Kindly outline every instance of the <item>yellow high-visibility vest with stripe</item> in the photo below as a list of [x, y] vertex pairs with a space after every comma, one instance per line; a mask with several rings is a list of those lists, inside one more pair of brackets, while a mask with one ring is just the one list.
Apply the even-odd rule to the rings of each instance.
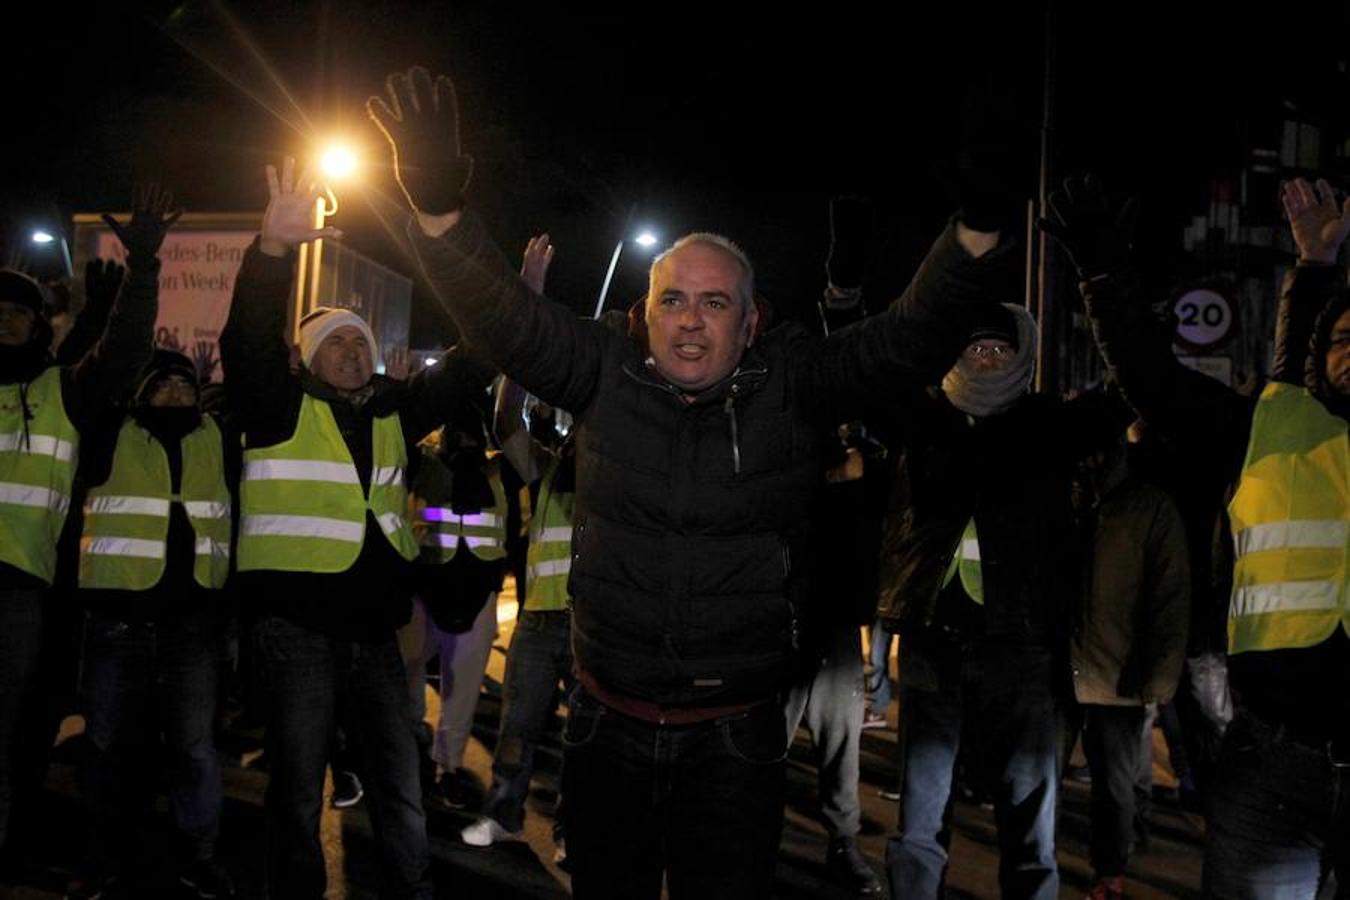
[[180, 493], [172, 494], [168, 455], [159, 441], [128, 417], [118, 435], [109, 480], [88, 492], [80, 551], [79, 584], [81, 588], [143, 590], [156, 586], [165, 571], [171, 503], [182, 503], [195, 536], [194, 580], [204, 588], [220, 589], [229, 573], [231, 498], [225, 481], [222, 435], [211, 417], [204, 416], [199, 427], [181, 439]]
[[1347, 554], [1350, 550], [1350, 518], [1347, 503], [1350, 498], [1350, 448], [1345, 421], [1329, 412], [1307, 389], [1271, 382], [1262, 393], [1256, 407], [1248, 448], [1238, 488], [1229, 506], [1236, 558], [1228, 624], [1229, 653], [1310, 647], [1328, 639], [1338, 627], [1350, 634], [1350, 608], [1347, 604]]
[[294, 435], [280, 444], [245, 451], [240, 493], [241, 517], [238, 541], [238, 570], [269, 570], [323, 573], [345, 572], [356, 561], [365, 539], [367, 511], [373, 515], [386, 539], [405, 560], [413, 560], [418, 548], [407, 520], [406, 449], [398, 414], [375, 418], [372, 422], [372, 465], [368, 492], [363, 492], [360, 477], [327, 402], [304, 395]]
[[[0, 385], [0, 561], [52, 584], [56, 567], [56, 546], [68, 511], [78, 455], [79, 435], [64, 408], [59, 367], [51, 366], [22, 388], [19, 383]], [[25, 424], [24, 403], [32, 417]]]
[[955, 554], [944, 578], [942, 586], [945, 588], [955, 576], [959, 576], [963, 588], [969, 597], [975, 602], [982, 605], [984, 601], [980, 549], [974, 518], [972, 517], [965, 528]]
[[410, 502], [412, 529], [420, 547], [419, 562], [431, 564], [446, 563], [453, 559], [462, 543], [477, 558], [484, 561], [493, 561], [505, 558], [507, 502], [496, 458], [484, 461], [484, 473], [491, 487], [494, 502], [492, 507], [478, 511], [460, 514], [453, 511], [450, 496], [452, 483], [451, 474], [435, 451], [424, 445], [422, 449], [422, 459]]
[[567, 588], [572, 556], [571, 544], [575, 494], [554, 491], [556, 477], [562, 461], [556, 457], [545, 470], [528, 531], [528, 539], [525, 599], [523, 609], [531, 611], [559, 611], [568, 608], [569, 595]]

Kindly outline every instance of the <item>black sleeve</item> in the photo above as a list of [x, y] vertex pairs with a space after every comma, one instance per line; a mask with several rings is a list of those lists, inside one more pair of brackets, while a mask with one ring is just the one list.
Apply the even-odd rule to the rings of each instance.
[[531, 292], [498, 250], [476, 217], [467, 210], [457, 225], [438, 238], [427, 237], [413, 220], [407, 231], [421, 267], [436, 296], [474, 346], [508, 376], [541, 399], [581, 417], [598, 382], [605, 342], [615, 339], [601, 323], [581, 319], [569, 309]]
[[1298, 385], [1304, 385], [1305, 364], [1309, 354], [1315, 320], [1329, 299], [1345, 282], [1345, 272], [1338, 265], [1299, 265], [1286, 273], [1282, 286], [1280, 304], [1277, 314], [1274, 361], [1271, 376], [1272, 380]]
[[228, 318], [219, 340], [222, 366], [229, 386], [227, 394], [231, 420], [235, 427], [245, 433], [249, 447], [267, 446], [286, 440], [294, 430], [301, 400], [301, 388], [289, 365], [289, 350], [285, 338], [288, 300], [292, 283], [294, 256], [274, 257], [262, 253], [256, 240], [246, 253], [237, 275]]
[[157, 257], [143, 258], [133, 256], [127, 259], [127, 273], [111, 310], [101, 338], [71, 367], [63, 370], [63, 400], [72, 423], [81, 431], [97, 425], [134, 385], [151, 356], [155, 321], [158, 313], [158, 281], [160, 262]]
[[997, 286], [1016, 258], [1014, 242], [1004, 241], [981, 257], [973, 257], [958, 243], [954, 221], [938, 237], [901, 297], [884, 312], [836, 332], [790, 354], [797, 362], [793, 374], [798, 391], [813, 405], [831, 407], [842, 403], [846, 409], [865, 409], [867, 405], [899, 388], [915, 389], [938, 383], [957, 359], [981, 310], [997, 301]]
[[487, 404], [486, 391], [496, 374], [495, 368], [483, 358], [460, 347], [452, 347], [435, 366], [422, 369], [409, 379], [407, 393], [399, 410], [405, 438], [411, 445], [419, 442], [430, 432], [444, 424], [453, 423], [467, 415], [480, 415], [480, 408]]

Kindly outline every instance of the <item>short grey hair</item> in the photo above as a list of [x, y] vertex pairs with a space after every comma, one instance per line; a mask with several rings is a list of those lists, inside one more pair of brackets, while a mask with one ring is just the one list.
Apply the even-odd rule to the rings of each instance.
[[741, 266], [742, 274], [738, 284], [738, 293], [743, 305], [743, 309], [748, 312], [754, 305], [754, 270], [749, 258], [739, 245], [723, 235], [710, 232], [692, 232], [681, 237], [654, 259], [649, 270], [649, 285], [655, 276], [657, 268], [677, 251], [692, 245], [708, 246], [720, 251], [734, 259]]

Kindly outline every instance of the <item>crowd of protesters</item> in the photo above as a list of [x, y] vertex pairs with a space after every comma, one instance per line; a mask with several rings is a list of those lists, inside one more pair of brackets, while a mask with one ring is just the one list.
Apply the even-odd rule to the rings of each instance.
[[[1280, 298], [1270, 383], [1248, 397], [1181, 366], [1131, 257], [1135, 211], [1090, 178], [1065, 182], [1040, 224], [1074, 266], [1110, 384], [1065, 400], [1032, 391], [1040, 334], [1034, 317], [1000, 293], [1021, 252], [993, 191], [966, 196], [899, 298], [868, 316], [857, 201], [834, 202], [821, 332], [775, 318], [740, 247], [716, 233], [686, 234], [652, 263], [647, 295], [628, 312], [586, 320], [544, 297], [552, 243], [531, 240], [520, 271], [506, 262], [466, 198], [473, 160], [461, 150], [453, 84], [420, 68], [394, 74], [367, 110], [391, 144], [413, 258], [465, 340], [407, 380], [383, 376], [372, 327], [353, 311], [320, 305], [287, 331], [297, 247], [335, 232], [313, 225], [318, 183], [290, 160], [266, 170], [270, 198], [258, 237], [244, 255], [219, 351], [225, 386], [210, 392], [187, 355], [153, 346], [160, 246], [179, 213], [160, 186], [138, 188], [130, 221], [105, 220], [126, 249], [126, 268], [91, 262], [84, 313], [58, 344], [37, 281], [0, 270], [0, 849], [8, 866], [22, 854], [60, 714], [42, 672], [58, 592], [82, 608], [81, 698], [88, 749], [78, 767], [90, 846], [68, 898], [138, 896], [133, 823], [163, 780], [174, 841], [169, 862], [181, 889], [204, 899], [234, 895], [216, 850], [223, 804], [217, 705], [234, 660], [247, 659], [267, 756], [263, 879], [272, 898], [320, 898], [327, 888], [320, 829], [326, 770], [334, 769], [334, 805], [365, 802], [374, 834], [382, 897], [432, 897], [425, 794], [480, 815], [459, 837], [475, 848], [521, 837], [537, 748], [566, 696], [557, 848], [578, 897], [770, 897], [784, 818], [785, 757], [800, 723], [814, 739], [830, 876], [859, 897], [887, 892], [858, 847], [860, 735], [888, 722], [891, 636], [899, 636], [898, 823], [886, 846], [885, 877], [892, 898], [940, 897], [949, 861], [953, 796], [965, 789], [993, 804], [1004, 897], [1057, 898], [1056, 821], [1061, 780], [1079, 739], [1091, 773], [1091, 898], [1122, 897], [1130, 853], [1145, 845], [1153, 718], [1181, 724], [1172, 755], [1185, 801], [1206, 814], [1204, 893], [1217, 897], [1308, 897], [1350, 885], [1350, 594], [1347, 590], [1350, 376], [1350, 291], [1337, 257], [1350, 229], [1350, 209], [1325, 182], [1290, 181], [1281, 195], [1298, 255]], [[464, 767], [465, 749], [497, 625], [497, 595], [510, 569], [520, 592], [489, 788]], [[425, 725], [427, 662], [440, 656], [440, 726]], [[531, 410], [512, 432], [493, 416], [513, 396]]]

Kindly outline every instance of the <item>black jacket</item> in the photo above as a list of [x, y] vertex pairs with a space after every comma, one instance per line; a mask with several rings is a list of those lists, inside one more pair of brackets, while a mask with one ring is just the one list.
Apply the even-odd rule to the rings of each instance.
[[[236, 280], [229, 318], [219, 340], [233, 425], [245, 433], [245, 449], [275, 445], [292, 437], [305, 393], [328, 402], [366, 491], [371, 468], [373, 419], [396, 412], [400, 417], [408, 454], [407, 478], [411, 481], [421, 455], [415, 444], [465, 406], [468, 396], [485, 388], [494, 373], [484, 363], [452, 350], [438, 366], [422, 370], [405, 383], [375, 375], [371, 397], [359, 403], [350, 402], [303, 370], [298, 376], [291, 372], [284, 336], [294, 257], [276, 258], [262, 253], [255, 242], [246, 253]], [[348, 639], [380, 639], [410, 618], [411, 565], [397, 554], [370, 513], [359, 558], [347, 571], [337, 574], [267, 571], [241, 572], [235, 580], [248, 615], [279, 615], [305, 627]]]
[[822, 431], [897, 383], [927, 383], [949, 367], [989, 293], [985, 284], [1011, 256], [1004, 246], [977, 260], [960, 248], [950, 227], [938, 240], [902, 300], [889, 312], [822, 340], [791, 324], [761, 335], [731, 376], [689, 401], [646, 363], [646, 347], [619, 316], [603, 322], [581, 321], [571, 312], [530, 293], [469, 213], [439, 240], [409, 229], [425, 272], [464, 330], [514, 380], [543, 399], [577, 416], [577, 497], [570, 590], [573, 601], [573, 646], [577, 667], [608, 692], [669, 706], [705, 706], [758, 701], [772, 696], [792, 678], [803, 597], [812, 498], [822, 479]]

